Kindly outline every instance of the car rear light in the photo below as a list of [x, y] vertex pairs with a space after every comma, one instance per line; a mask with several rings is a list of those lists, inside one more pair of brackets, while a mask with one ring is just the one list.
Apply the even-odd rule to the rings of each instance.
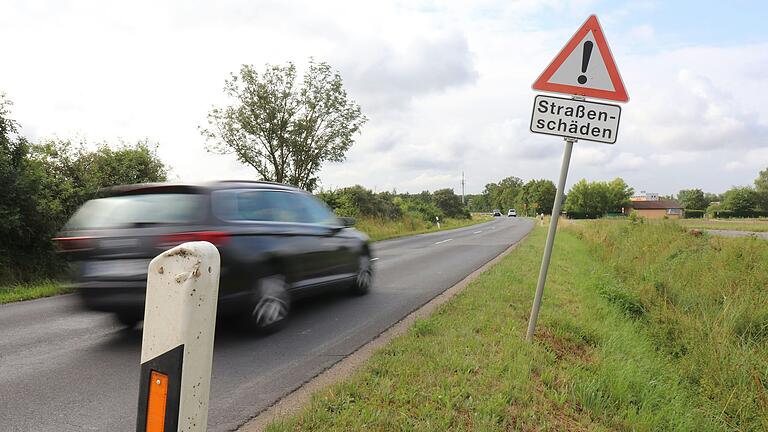
[[229, 240], [230, 235], [226, 232], [212, 231], [202, 231], [198, 232], [190, 232], [176, 233], [162, 236], [158, 239], [157, 246], [163, 248], [168, 248], [176, 246], [186, 242], [203, 241], [209, 242], [218, 247], [226, 244]]
[[58, 250], [62, 252], [72, 252], [85, 251], [93, 249], [95, 244], [95, 237], [58, 237], [52, 239]]

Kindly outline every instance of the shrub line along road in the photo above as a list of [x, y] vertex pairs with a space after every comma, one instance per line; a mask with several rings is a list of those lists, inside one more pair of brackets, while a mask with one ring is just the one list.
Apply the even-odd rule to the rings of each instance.
[[[352, 297], [341, 294], [297, 304], [289, 325], [281, 332], [261, 338], [226, 328], [219, 329], [216, 335], [209, 420], [209, 431], [232, 430], [375, 337], [408, 314], [456, 283], [524, 237], [535, 225], [531, 219], [505, 218], [477, 225], [374, 243], [376, 282], [371, 294], [361, 297]], [[120, 328], [109, 315], [80, 310], [76, 296], [68, 295], [0, 306], [0, 431], [135, 431], [141, 332]]]

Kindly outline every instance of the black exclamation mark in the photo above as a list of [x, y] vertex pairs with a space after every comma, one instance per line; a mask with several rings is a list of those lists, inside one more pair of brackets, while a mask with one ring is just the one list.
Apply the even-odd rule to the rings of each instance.
[[583, 46], [583, 53], [581, 70], [582, 74], [577, 79], [578, 83], [584, 85], [587, 81], [587, 77], [583, 74], [586, 73], [589, 62], [591, 56], [591, 52], [593, 47], [593, 41], [586, 41]]

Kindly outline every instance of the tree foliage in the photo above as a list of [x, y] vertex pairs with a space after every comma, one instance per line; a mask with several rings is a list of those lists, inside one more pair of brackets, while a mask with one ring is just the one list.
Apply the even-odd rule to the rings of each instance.
[[453, 218], [467, 218], [470, 216], [461, 201], [461, 197], [455, 194], [454, 190], [449, 188], [437, 190], [432, 193], [432, 199], [434, 203], [446, 217]]
[[10, 103], [0, 94], [0, 221], [0, 282], [12, 282], [56, 275], [62, 266], [53, 252], [50, 239], [77, 208], [87, 199], [92, 198], [100, 187], [129, 183], [163, 181], [166, 177], [166, 168], [146, 142], [113, 148], [103, 144], [94, 151], [87, 150], [84, 144], [77, 146], [68, 141], [48, 141], [42, 144], [34, 145], [18, 134], [18, 124], [9, 118]]
[[678, 192], [677, 199], [685, 210], [703, 210], [707, 208], [712, 201], [709, 201], [701, 189], [685, 189]]
[[754, 182], [755, 186], [755, 190], [757, 194], [758, 203], [758, 207], [764, 212], [768, 212], [768, 167], [764, 170], [760, 171], [758, 176]]
[[339, 73], [332, 70], [327, 63], [310, 61], [301, 83], [297, 82], [296, 66], [290, 62], [285, 65], [267, 65], [263, 73], [259, 74], [252, 65], [243, 65], [237, 75], [233, 73], [225, 83], [224, 92], [234, 100], [234, 105], [212, 109], [208, 115], [209, 128], [200, 128], [201, 133], [209, 142], [208, 150], [220, 154], [234, 154], [238, 160], [253, 167], [263, 180], [292, 184], [311, 191], [318, 186], [317, 173], [325, 161], [340, 162], [354, 142], [354, 136], [367, 120], [359, 106], [348, 98]]
[[618, 212], [628, 204], [629, 199], [635, 191], [628, 186], [624, 180], [619, 177], [609, 182], [587, 182], [584, 178], [573, 185], [567, 195], [566, 206], [566, 211], [583, 217], [596, 218], [600, 217], [609, 212]]
[[315, 195], [332, 208], [337, 215], [342, 216], [363, 217], [394, 220], [407, 216], [433, 223], [438, 216], [441, 220], [447, 218], [470, 218], [469, 214], [461, 204], [461, 200], [452, 189], [444, 189], [438, 190], [433, 193], [426, 191], [416, 194], [398, 194], [391, 192], [382, 192], [376, 193], [359, 185], [330, 191], [321, 191]]
[[516, 207], [519, 214], [524, 214], [530, 216], [536, 215], [541, 213], [550, 214], [555, 200], [556, 192], [556, 186], [551, 180], [543, 179], [537, 180], [529, 180], [523, 187], [517, 201]]
[[754, 189], [747, 187], [734, 187], [725, 192], [723, 198], [722, 208], [740, 214], [746, 214], [755, 210], [758, 203], [758, 194]]

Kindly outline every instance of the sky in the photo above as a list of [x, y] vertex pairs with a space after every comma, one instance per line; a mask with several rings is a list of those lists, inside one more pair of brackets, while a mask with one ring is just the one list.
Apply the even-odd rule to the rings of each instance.
[[224, 80], [242, 64], [263, 65], [293, 62], [302, 70], [311, 56], [338, 69], [350, 96], [369, 119], [342, 163], [326, 163], [320, 174], [322, 188], [330, 189], [359, 184], [378, 191], [416, 192], [448, 187], [460, 191], [461, 172], [465, 173], [467, 193], [479, 193], [487, 183], [511, 176], [557, 180], [563, 148], [562, 138], [530, 133], [529, 123], [535, 91], [530, 86], [589, 15], [597, 14], [631, 100], [623, 106], [616, 145], [580, 141], [575, 145], [568, 181], [624, 179], [636, 190], [671, 194], [692, 187], [720, 193], [733, 186], [751, 184], [759, 171], [768, 167], [768, 61], [768, 3], [757, 1], [599, 1], [595, 0], [359, 1], [132, 1], [0, 0], [0, 38], [4, 41], [0, 88], [14, 104], [11, 116], [21, 124], [23, 134], [34, 141], [55, 138], [115, 143], [147, 139], [158, 144], [158, 154], [171, 168], [171, 180], [256, 179], [257, 173], [231, 156], [208, 153], [199, 131], [212, 107], [230, 103], [223, 93]]

